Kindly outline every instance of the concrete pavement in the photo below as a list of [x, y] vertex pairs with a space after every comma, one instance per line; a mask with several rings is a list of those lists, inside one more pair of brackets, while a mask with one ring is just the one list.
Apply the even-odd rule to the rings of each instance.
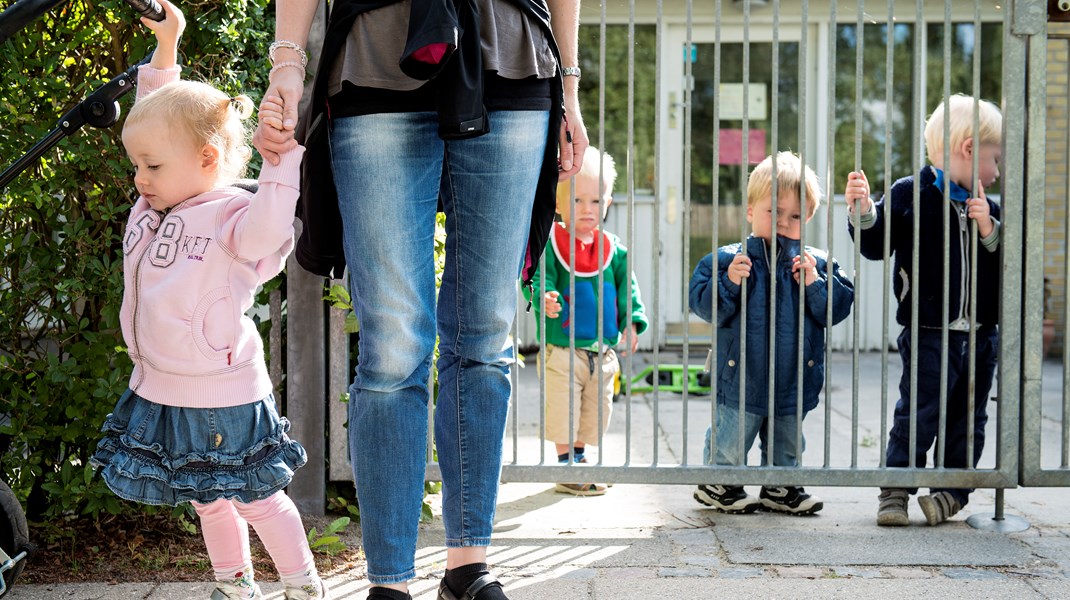
[[[995, 496], [991, 490], [978, 490], [961, 514], [940, 527], [928, 527], [915, 501], [911, 503], [912, 528], [878, 528], [875, 524], [876, 488], [806, 487], [824, 500], [825, 509], [814, 517], [792, 517], [760, 512], [750, 515], [724, 515], [702, 507], [692, 499], [690, 486], [616, 484], [602, 497], [581, 498], [556, 493], [548, 483], [503, 483], [490, 561], [512, 599], [579, 599], [686, 598], [712, 595], [781, 598], [1015, 598], [1070, 598], [1070, 512], [1063, 487], [1007, 490], [1006, 514], [1025, 518], [1031, 527], [1019, 533], [998, 533], [971, 528], [964, 520], [971, 515], [992, 516]], [[829, 451], [835, 465], [849, 461], [853, 447], [860, 465], [875, 466], [879, 458], [880, 426], [879, 354], [863, 355], [858, 436], [853, 442], [850, 422], [851, 360], [849, 355], [834, 356]], [[659, 427], [654, 430], [651, 399], [635, 396], [631, 406], [631, 460], [640, 465], [657, 446], [660, 463], [680, 462], [686, 438], [689, 463], [699, 462], [709, 403], [692, 397], [685, 404], [690, 417], [683, 426], [684, 398], [662, 392], [658, 400]], [[12, 600], [67, 600], [112, 599], [180, 600], [208, 598], [211, 584], [169, 583], [84, 583], [58, 586], [16, 585], [6, 597]], [[538, 388], [533, 361], [519, 373], [518, 460], [526, 465], [538, 458]], [[413, 597], [432, 600], [446, 560], [441, 522], [422, 527]], [[1045, 456], [1059, 456], [1060, 364], [1045, 364]], [[368, 588], [361, 565], [328, 581], [335, 599], [363, 599]], [[804, 464], [823, 464], [825, 413], [821, 407], [807, 418], [805, 430], [809, 444]], [[626, 442], [624, 411], [619, 402], [612, 426], [604, 441], [606, 465], [619, 460]], [[280, 584], [263, 584], [269, 600], [282, 599]], [[981, 463], [994, 464], [991, 443]], [[897, 367], [888, 371], [892, 387], [898, 379]], [[512, 460], [512, 438], [507, 439], [507, 462]], [[661, 363], [679, 362], [663, 352]]]

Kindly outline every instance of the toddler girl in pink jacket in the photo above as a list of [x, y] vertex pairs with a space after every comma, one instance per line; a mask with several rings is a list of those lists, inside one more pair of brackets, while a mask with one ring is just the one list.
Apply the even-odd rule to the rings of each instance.
[[306, 461], [304, 448], [286, 435], [290, 423], [277, 413], [259, 334], [245, 312], [251, 307], [257, 287], [279, 274], [293, 245], [293, 221], [303, 148], [297, 147], [282, 154], [278, 165], [264, 164], [256, 194], [230, 185], [243, 173], [250, 154], [242, 121], [253, 109], [248, 96], [232, 98], [206, 84], [178, 80], [177, 43], [185, 24], [183, 14], [165, 0], [161, 0], [166, 16], [162, 22], [142, 20], [159, 38], [151, 63], [139, 70], [137, 100], [123, 127], [122, 140], [135, 170], [134, 180], [139, 196], [130, 214], [123, 243], [125, 288], [121, 314], [122, 330], [134, 367], [128, 388], [102, 426], [105, 434], [91, 460], [109, 487], [123, 499], [157, 505], [194, 504], [217, 581], [211, 600], [262, 598], [250, 561], [248, 523], [252, 525], [273, 559], [289, 599], [327, 598], [329, 593], [317, 574], [298, 509], [282, 490]]

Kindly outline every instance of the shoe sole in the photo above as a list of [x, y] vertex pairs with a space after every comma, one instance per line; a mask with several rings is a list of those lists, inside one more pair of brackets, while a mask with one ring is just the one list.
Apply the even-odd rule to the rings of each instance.
[[734, 507], [731, 505], [724, 505], [705, 494], [695, 491], [693, 494], [694, 499], [705, 506], [713, 508], [718, 511], [727, 514], [749, 514], [757, 511], [760, 506], [760, 503], [754, 503], [740, 507]]
[[927, 496], [920, 496], [918, 499], [918, 503], [924, 514], [928, 525], [933, 526], [937, 525], [947, 520], [947, 518], [940, 519], [941, 513], [940, 508], [936, 506], [936, 502]]
[[605, 495], [606, 491], [606, 488], [597, 486], [596, 484], [583, 484], [585, 488], [588, 485], [595, 485], [595, 487], [588, 489], [576, 489], [560, 483], [555, 485], [555, 491], [558, 493], [562, 493], [585, 497]]
[[878, 526], [893, 527], [897, 527], [908, 526], [910, 523], [909, 517], [906, 511], [890, 511], [888, 512], [878, 513], [876, 521]]
[[795, 516], [803, 516], [812, 515], [823, 509], [823, 502], [819, 501], [807, 507], [802, 507], [794, 508], [765, 499], [761, 499], [762, 509], [768, 512], [773, 512]]

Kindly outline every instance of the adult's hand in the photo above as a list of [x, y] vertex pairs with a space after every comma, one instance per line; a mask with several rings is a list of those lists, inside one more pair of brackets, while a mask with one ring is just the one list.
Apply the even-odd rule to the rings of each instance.
[[588, 135], [580, 111], [577, 95], [574, 86], [572, 93], [568, 92], [569, 82], [574, 77], [566, 77], [565, 108], [565, 117], [562, 122], [559, 143], [560, 180], [564, 181], [577, 174], [581, 168], [586, 149], [589, 144]]
[[269, 87], [260, 106], [260, 121], [253, 137], [253, 144], [266, 160], [275, 165], [279, 164], [279, 155], [291, 149], [297, 145], [294, 134], [298, 116], [298, 108], [302, 97], [305, 70], [295, 67], [286, 67], [277, 70], [272, 73]]
[[[564, 76], [564, 100], [565, 118], [562, 122], [559, 137], [559, 156], [560, 180], [566, 180], [579, 172], [589, 140], [579, 107], [578, 94], [579, 76]], [[560, 52], [561, 63], [560, 67], [578, 67], [578, 36], [580, 0], [548, 0], [551, 27]]]
[[[260, 107], [268, 115], [258, 126], [253, 138], [253, 144], [271, 164], [279, 164], [279, 154], [288, 150], [296, 145], [293, 135], [298, 119], [298, 111], [304, 88], [305, 69], [294, 66], [282, 66], [302, 62], [302, 56], [298, 50], [283, 44], [275, 50], [274, 64], [280, 66], [270, 74], [270, 83]], [[275, 39], [303, 48], [306, 44], [310, 27], [315, 13], [322, 4], [316, 0], [276, 0]], [[269, 101], [281, 106], [265, 106]], [[277, 122], [281, 112], [281, 125]]]

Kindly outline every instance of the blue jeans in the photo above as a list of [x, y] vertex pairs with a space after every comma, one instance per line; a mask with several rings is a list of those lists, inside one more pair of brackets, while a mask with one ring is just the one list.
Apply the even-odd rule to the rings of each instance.
[[[998, 329], [993, 326], [980, 328], [976, 335], [974, 406], [974, 439], [972, 463], [967, 462], [968, 388], [968, 332], [949, 331], [946, 418], [945, 431], [939, 432], [939, 417], [941, 331], [931, 329], [918, 329], [917, 415], [916, 419], [917, 435], [915, 459], [917, 468], [926, 467], [926, 454], [941, 434], [945, 440], [944, 468], [959, 469], [976, 466], [984, 448], [988, 398], [998, 360]], [[910, 328], [904, 328], [897, 341], [903, 369], [899, 387], [900, 397], [896, 405], [886, 453], [887, 467], [905, 467], [910, 464], [910, 368], [912, 349], [910, 345]], [[931, 493], [942, 491], [950, 493], [964, 507], [973, 488], [930, 488]], [[907, 488], [912, 495], [918, 488]]]
[[[703, 459], [705, 464], [744, 465], [746, 456], [757, 436], [760, 440], [761, 458], [761, 465], [766, 467], [768, 460], [766, 450], [768, 417], [745, 412], [744, 424], [744, 446], [741, 453], [738, 440], [740, 423], [738, 407], [727, 404], [717, 404], [716, 459], [715, 463], [711, 445], [712, 429], [708, 428], [706, 432]], [[799, 456], [805, 448], [805, 438], [801, 448], [796, 445], [797, 415], [773, 416], [774, 435], [773, 452], [773, 466], [799, 466]]]
[[[435, 432], [443, 483], [443, 516], [448, 547], [485, 546], [490, 543], [501, 464], [501, 453], [510, 393], [509, 367], [513, 359], [506, 340], [515, 315], [515, 285], [524, 257], [535, 190], [546, 142], [549, 113], [536, 111], [491, 111], [491, 132], [474, 139], [445, 142], [439, 138], [436, 113], [386, 113], [336, 119], [331, 135], [332, 159], [345, 237], [345, 251], [354, 311], [360, 323], [359, 361], [350, 391], [348, 432], [371, 584], [400, 583], [413, 577], [426, 460], [428, 385], [437, 329], [440, 353]], [[440, 198], [446, 217], [446, 261], [436, 309], [434, 250], [435, 217]]]

